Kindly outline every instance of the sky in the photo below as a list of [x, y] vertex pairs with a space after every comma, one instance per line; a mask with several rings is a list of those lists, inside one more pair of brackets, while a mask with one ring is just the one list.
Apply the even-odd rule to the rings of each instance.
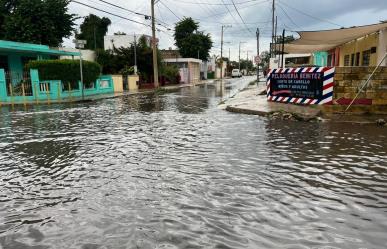
[[[159, 24], [157, 35], [160, 41], [159, 48], [163, 49], [174, 48], [173, 29], [176, 23], [184, 17], [191, 17], [199, 23], [200, 30], [211, 35], [214, 45], [210, 55], [220, 55], [222, 25], [226, 26], [224, 30], [224, 45], [223, 49], [224, 57], [228, 57], [230, 51], [231, 60], [238, 60], [239, 54], [239, 44], [241, 48], [241, 58], [252, 58], [257, 52], [256, 29], [260, 29], [260, 51], [268, 50], [271, 39], [272, 25], [272, 0], [156, 0], [155, 16]], [[297, 35], [296, 31], [307, 31], [327, 29], [333, 29], [371, 24], [387, 19], [387, 0], [275, 0], [275, 14], [278, 20], [278, 33], [285, 29], [287, 35]], [[144, 16], [138, 15], [128, 11], [114, 7], [103, 2], [108, 2], [142, 14], [151, 15], [150, 0], [78, 0], [83, 3], [145, 24], [139, 24], [72, 2], [69, 6], [69, 12], [81, 17], [86, 16], [91, 13], [100, 16], [108, 17], [112, 22], [107, 34], [112, 34], [119, 31], [129, 34], [151, 34], [150, 20], [145, 20]], [[72, 38], [64, 40], [64, 46], [73, 47]], [[82, 22], [81, 18], [76, 21], [78, 25]]]

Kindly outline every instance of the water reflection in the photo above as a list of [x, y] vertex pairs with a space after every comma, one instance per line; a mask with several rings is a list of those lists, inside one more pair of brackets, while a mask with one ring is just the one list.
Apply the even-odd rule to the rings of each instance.
[[352, 126], [322, 123], [307, 123], [267, 120], [266, 118], [228, 113], [215, 108], [221, 98], [234, 91], [239, 85], [233, 86], [228, 90], [216, 84], [209, 84], [164, 95], [145, 94], [82, 104], [41, 106], [12, 111], [2, 109], [0, 131], [0, 246], [4, 248], [385, 248], [387, 225], [386, 211], [387, 173], [386, 131], [372, 126]]

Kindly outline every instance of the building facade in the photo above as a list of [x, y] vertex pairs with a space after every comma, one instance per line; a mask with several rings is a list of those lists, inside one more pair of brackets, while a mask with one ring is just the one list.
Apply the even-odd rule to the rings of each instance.
[[[342, 45], [338, 47], [339, 51], [339, 66], [376, 66], [382, 59], [387, 49], [387, 29], [384, 29], [349, 42]], [[385, 61], [383, 65], [387, 65]]]
[[173, 65], [178, 66], [182, 84], [183, 83], [192, 84], [198, 83], [200, 80], [200, 72], [202, 60], [191, 58], [178, 58], [176, 59], [166, 59], [162, 60], [167, 64], [169, 65]]

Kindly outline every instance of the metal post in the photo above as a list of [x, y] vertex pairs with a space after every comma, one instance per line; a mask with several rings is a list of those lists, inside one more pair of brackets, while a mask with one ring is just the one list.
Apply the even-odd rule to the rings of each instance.
[[349, 109], [353, 104], [358, 97], [359, 95], [368, 84], [372, 77], [375, 73], [377, 69], [381, 66], [383, 62], [387, 57], [387, 53], [385, 53], [384, 57], [382, 59], [379, 63], [375, 68], [371, 74], [368, 78], [366, 82], [361, 86], [358, 92], [351, 102], [345, 110], [344, 112], [347, 112]]
[[220, 60], [221, 64], [220, 68], [221, 66], [220, 72], [221, 76], [220, 74], [221, 81], [223, 78], [223, 37], [224, 29], [224, 25], [222, 25], [221, 36], [221, 56]]
[[[274, 44], [275, 34], [275, 30], [274, 32], [275, 28], [275, 0], [273, 0], [272, 3], [272, 45]], [[270, 58], [272, 58], [273, 54], [273, 48], [270, 48]]]
[[[230, 56], [231, 53], [230, 52], [231, 50], [229, 46], [229, 50], [228, 63], [228, 68], [230, 68], [231, 64], [231, 54]], [[229, 73], [230, 73], [230, 72], [229, 71]]]
[[247, 49], [247, 53], [246, 66], [246, 77], [248, 74], [248, 69], [249, 55], [248, 57], [249, 52]]
[[83, 75], [83, 67], [82, 56], [81, 49], [79, 49], [80, 57], [80, 72], [81, 80], [81, 84], [82, 90], [81, 88], [82, 96], [82, 100], [84, 100], [84, 90]]
[[[260, 32], [258, 27], [256, 32], [257, 40], [257, 54], [258, 58], [260, 56], [259, 51], [260, 53], [259, 48], [259, 40]], [[257, 63], [257, 80], [259, 84], [259, 63]]]
[[282, 38], [282, 57], [281, 64], [281, 68], [284, 68], [284, 52], [285, 36], [285, 29], [283, 29]]
[[277, 50], [277, 23], [278, 25], [277, 19], [277, 15], [275, 18], [275, 23], [274, 38], [274, 42], [273, 46], [274, 45], [273, 50], [274, 56], [272, 57], [276, 58]]
[[241, 46], [241, 42], [239, 42], [239, 72], [241, 70], [240, 63], [240, 56]]
[[137, 75], [137, 47], [136, 36], [134, 33], [134, 74]]
[[152, 25], [152, 40], [153, 58], [153, 62], [154, 80], [154, 84], [155, 88], [157, 88], [159, 87], [158, 74], [157, 56], [156, 37], [155, 18], [154, 4], [155, 6], [155, 0], [151, 0], [151, 7]]

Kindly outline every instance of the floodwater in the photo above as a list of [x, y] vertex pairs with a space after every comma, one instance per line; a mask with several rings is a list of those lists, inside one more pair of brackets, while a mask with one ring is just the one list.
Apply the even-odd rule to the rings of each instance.
[[263, 117], [233, 114], [216, 108], [222, 96], [229, 96], [240, 84], [227, 85], [225, 90], [215, 83], [163, 95], [142, 95], [103, 100], [91, 103], [27, 107], [2, 107], [0, 125], [0, 249], [20, 249], [72, 248], [79, 249], [132, 248], [356, 248], [387, 248], [387, 130], [373, 125], [361, 125], [322, 123], [308, 123], [272, 120]]

